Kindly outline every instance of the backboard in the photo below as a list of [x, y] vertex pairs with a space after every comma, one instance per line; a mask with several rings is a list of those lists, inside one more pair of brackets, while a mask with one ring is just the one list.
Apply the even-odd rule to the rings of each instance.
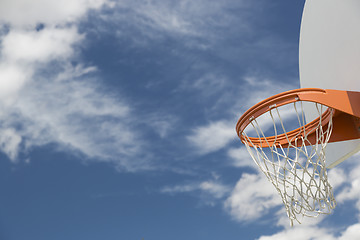
[[[301, 88], [313, 88], [332, 89], [354, 91], [360, 91], [360, 0], [307, 0], [304, 7], [300, 33], [299, 56], [300, 84]], [[332, 168], [360, 150], [360, 139], [333, 143], [329, 143], [326, 149], [326, 167]], [[311, 119], [315, 113], [308, 112], [305, 117]]]

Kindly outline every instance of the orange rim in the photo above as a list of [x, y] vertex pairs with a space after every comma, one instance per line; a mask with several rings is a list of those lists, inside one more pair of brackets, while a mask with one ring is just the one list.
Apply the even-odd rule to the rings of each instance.
[[[299, 146], [302, 142], [296, 143], [300, 136], [308, 139], [305, 145], [315, 144], [316, 141], [315, 130], [319, 125], [320, 118], [325, 131], [332, 116], [333, 120], [334, 130], [328, 142], [332, 142], [348, 140], [360, 138], [360, 133], [359, 129], [360, 125], [360, 92], [356, 92], [335, 90], [327, 90], [315, 88], [303, 88], [289, 91], [275, 95], [258, 103], [244, 113], [237, 122], [236, 129], [238, 135], [243, 143], [247, 142], [252, 148], [255, 145], [259, 147], [267, 147], [280, 145], [287, 148], [290, 144]], [[329, 107], [320, 117], [300, 128], [279, 135], [262, 138], [250, 137], [246, 137], [242, 134], [246, 127], [255, 119], [274, 108], [293, 103], [299, 101], [307, 101], [321, 104]], [[331, 115], [332, 109], [337, 110]]]

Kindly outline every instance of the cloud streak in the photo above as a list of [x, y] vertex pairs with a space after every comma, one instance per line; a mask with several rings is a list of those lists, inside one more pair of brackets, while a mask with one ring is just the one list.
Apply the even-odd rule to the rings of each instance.
[[[128, 103], [114, 92], [103, 87], [95, 66], [88, 66], [78, 58], [79, 47], [86, 38], [86, 34], [80, 34], [77, 27], [79, 19], [85, 17], [89, 9], [101, 9], [108, 2], [100, 0], [65, 1], [60, 3], [55, 1], [44, 1], [40, 0], [31, 2], [19, 0], [20, 1], [1, 1], [0, 6], [0, 22], [10, 26], [1, 36], [0, 63], [0, 117], [1, 127], [0, 150], [6, 154], [12, 161], [16, 162], [20, 153], [25, 153], [38, 146], [53, 144], [60, 150], [80, 155], [85, 159], [100, 161], [112, 162], [120, 169], [131, 171], [151, 168], [144, 150], [145, 145], [132, 123], [134, 119], [132, 108]], [[27, 8], [26, 12], [18, 10], [22, 8]], [[43, 24], [39, 29], [37, 24]]]
[[162, 193], [174, 195], [177, 194], [190, 193], [194, 192], [201, 193], [203, 196], [203, 201], [208, 204], [213, 205], [214, 205], [214, 200], [217, 201], [221, 200], [229, 194], [231, 188], [228, 186], [217, 181], [213, 180], [207, 180], [209, 181], [196, 182], [171, 186], [166, 186], [161, 189]]
[[233, 127], [230, 122], [220, 121], [218, 122], [214, 122], [209, 124], [209, 125], [196, 128], [193, 130], [193, 134], [187, 137], [187, 139], [191, 145], [195, 147], [199, 152], [201, 154], [205, 154], [217, 151], [224, 147], [230, 142], [235, 139], [235, 132]]
[[227, 1], [216, 2], [205, 0], [195, 1], [185, 0], [176, 2], [169, 0], [151, 0], [147, 1], [141, 0], [126, 0], [117, 3], [117, 8], [131, 10], [134, 14], [133, 20], [139, 25], [145, 26], [153, 31], [155, 30], [168, 32], [174, 34], [197, 36], [203, 35], [204, 33], [208, 34], [207, 30], [210, 26], [214, 27], [219, 26], [228, 26], [234, 16], [232, 15], [224, 15], [221, 13], [225, 12], [229, 5], [235, 8], [244, 8], [249, 5], [244, 1], [235, 2], [226, 0]]

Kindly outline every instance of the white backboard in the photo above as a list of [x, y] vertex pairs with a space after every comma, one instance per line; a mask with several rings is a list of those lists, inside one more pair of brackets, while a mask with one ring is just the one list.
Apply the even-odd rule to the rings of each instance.
[[[301, 26], [299, 52], [300, 82], [301, 88], [316, 87], [316, 88], [360, 91], [360, 0], [307, 0], [305, 4]], [[329, 143], [326, 154], [327, 167], [333, 167], [360, 150], [360, 140], [352, 140], [335, 143]]]

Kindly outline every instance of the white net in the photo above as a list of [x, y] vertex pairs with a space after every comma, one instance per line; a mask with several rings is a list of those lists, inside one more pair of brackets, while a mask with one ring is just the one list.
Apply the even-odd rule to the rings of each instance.
[[[328, 181], [325, 160], [325, 149], [332, 131], [332, 118], [333, 110], [326, 107], [320, 104], [299, 101], [295, 103], [280, 107], [272, 106], [270, 111], [255, 119], [251, 119], [251, 122], [241, 134], [248, 151], [255, 162], [268, 179], [274, 186], [280, 195], [286, 208], [286, 211], [292, 226], [294, 221], [301, 223], [303, 216], [316, 217], [321, 214], [330, 214], [336, 205], [331, 185]], [[306, 123], [304, 111], [304, 104], [306, 110], [316, 114], [319, 119], [318, 123], [308, 133], [305, 127]], [[322, 116], [326, 110], [331, 114], [330, 119], [327, 123], [323, 123]], [[287, 139], [287, 144], [280, 144], [276, 141], [276, 137], [282, 135]], [[287, 135], [290, 130], [299, 128], [298, 133], [294, 136]], [[255, 138], [266, 142], [267, 147], [253, 142]], [[274, 136], [275, 141], [269, 142], [265, 137]], [[310, 141], [309, 137], [311, 133], [315, 133], [315, 138]]]

